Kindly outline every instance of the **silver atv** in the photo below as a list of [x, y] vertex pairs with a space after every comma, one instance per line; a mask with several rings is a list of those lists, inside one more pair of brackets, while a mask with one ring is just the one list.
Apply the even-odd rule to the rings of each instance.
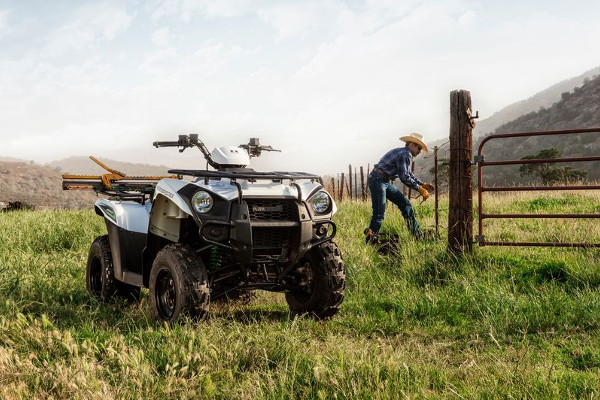
[[252, 291], [259, 289], [275, 292], [283, 292], [292, 314], [309, 314], [318, 319], [330, 318], [338, 312], [344, 298], [345, 274], [341, 252], [334, 241], [336, 226], [332, 219], [337, 208], [330, 194], [324, 189], [319, 176], [300, 172], [258, 172], [247, 167], [251, 157], [260, 156], [262, 151], [276, 151], [269, 146], [261, 146], [257, 138], [237, 147], [220, 147], [209, 152], [197, 135], [191, 134], [172, 142], [154, 142], [155, 147], [178, 147], [180, 152], [195, 146], [201, 151], [208, 164], [205, 170], [171, 170], [172, 177], [130, 177], [101, 165], [112, 172], [99, 177], [63, 175], [63, 189], [93, 189], [110, 197], [96, 200], [95, 211], [105, 219], [108, 235], [100, 236], [92, 243], [88, 258], [86, 278], [88, 292], [106, 302], [114, 296], [139, 300], [140, 288], [149, 288], [149, 304], [156, 320], [170, 324], [182, 317], [199, 318], [207, 312], [211, 301], [248, 299]]

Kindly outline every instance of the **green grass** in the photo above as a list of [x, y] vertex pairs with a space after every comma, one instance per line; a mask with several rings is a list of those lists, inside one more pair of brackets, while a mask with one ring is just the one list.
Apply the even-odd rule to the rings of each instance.
[[[208, 318], [197, 323], [185, 322], [172, 328], [154, 325], [149, 311], [146, 290], [139, 304], [99, 303], [85, 291], [85, 265], [89, 246], [95, 237], [105, 233], [104, 222], [91, 211], [17, 212], [0, 214], [0, 399], [44, 398], [118, 399], [159, 398], [277, 399], [296, 398], [389, 399], [404, 398], [594, 398], [600, 393], [600, 251], [595, 249], [475, 247], [472, 255], [454, 256], [447, 254], [445, 241], [415, 242], [410, 238], [399, 211], [389, 207], [383, 230], [401, 235], [401, 248], [394, 256], [382, 256], [363, 244], [363, 231], [370, 217], [370, 204], [345, 202], [336, 216], [338, 235], [336, 240], [343, 252], [347, 276], [346, 298], [339, 314], [330, 321], [316, 322], [309, 318], [291, 318], [282, 294], [261, 293], [251, 305], [214, 305]], [[513, 220], [484, 222], [488, 240], [544, 240], [555, 237], [569, 241], [600, 242], [599, 221]], [[521, 194], [486, 198], [486, 212], [598, 212], [599, 196], [576, 194]], [[415, 207], [422, 226], [432, 228], [434, 222], [433, 201]], [[441, 236], [445, 236], [446, 212], [442, 212]], [[447, 211], [447, 199], [440, 206]]]

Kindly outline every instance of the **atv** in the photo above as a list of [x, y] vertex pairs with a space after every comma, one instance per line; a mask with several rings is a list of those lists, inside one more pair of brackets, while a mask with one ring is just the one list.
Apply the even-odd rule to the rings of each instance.
[[107, 167], [98, 160], [91, 158], [111, 173], [99, 176], [63, 175], [63, 189], [92, 189], [109, 197], [96, 200], [95, 213], [104, 218], [108, 233], [95, 239], [89, 251], [86, 273], [86, 285], [89, 293], [103, 301], [116, 297], [139, 300], [141, 288], [148, 288], [151, 312], [158, 322], [171, 324], [181, 318], [197, 319], [205, 315], [212, 301], [248, 298], [256, 289], [284, 293], [291, 315], [308, 314], [318, 319], [328, 319], [338, 312], [344, 298], [345, 273], [342, 255], [334, 240], [337, 225], [331, 220], [337, 209], [332, 197], [324, 188], [320, 176], [299, 172], [258, 172], [248, 167], [251, 158], [260, 156], [262, 151], [278, 151], [269, 146], [263, 146], [257, 138], [237, 147], [219, 147], [210, 152], [196, 134], [180, 135], [177, 141], [156, 141], [154, 147], [177, 147], [181, 153], [188, 148], [199, 148], [208, 164], [204, 170], [170, 169], [168, 177], [131, 177]]

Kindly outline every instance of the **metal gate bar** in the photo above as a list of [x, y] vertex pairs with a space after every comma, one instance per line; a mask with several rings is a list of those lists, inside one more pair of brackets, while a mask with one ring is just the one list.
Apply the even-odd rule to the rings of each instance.
[[587, 128], [585, 129], [578, 129], [499, 134], [490, 135], [483, 139], [479, 146], [478, 153], [475, 158], [478, 168], [478, 223], [479, 229], [478, 242], [480, 246], [529, 246], [552, 247], [600, 247], [600, 243], [575, 243], [553, 242], [514, 242], [486, 241], [483, 232], [483, 220], [494, 218], [498, 219], [527, 218], [568, 218], [572, 219], [585, 218], [600, 218], [600, 214], [487, 214], [483, 212], [483, 192], [531, 191], [581, 190], [595, 190], [600, 189], [600, 185], [577, 185], [521, 187], [517, 186], [493, 187], [483, 187], [483, 166], [512, 165], [543, 163], [579, 162], [600, 161], [600, 156], [582, 157], [568, 157], [552, 159], [499, 160], [486, 162], [483, 153], [483, 146], [489, 141], [494, 139], [524, 137], [556, 135], [566, 135], [584, 133], [600, 133], [600, 128]]
[[511, 191], [547, 191], [570, 190], [583, 190], [600, 189], [600, 185], [594, 185], [584, 186], [578, 185], [576, 186], [556, 186], [546, 187], [542, 186], [520, 187], [496, 187], [482, 188], [482, 192], [488, 192]]

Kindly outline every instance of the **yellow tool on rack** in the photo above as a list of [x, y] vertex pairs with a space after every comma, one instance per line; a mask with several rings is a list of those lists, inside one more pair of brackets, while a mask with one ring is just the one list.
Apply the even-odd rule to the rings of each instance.
[[101, 167], [110, 173], [99, 175], [83, 175], [63, 174], [63, 190], [94, 190], [95, 192], [118, 196], [134, 196], [138, 194], [141, 196], [153, 193], [155, 185], [162, 179], [168, 178], [175, 179], [181, 179], [180, 175], [154, 176], [129, 176], [117, 170], [110, 168], [93, 156], [88, 157]]

